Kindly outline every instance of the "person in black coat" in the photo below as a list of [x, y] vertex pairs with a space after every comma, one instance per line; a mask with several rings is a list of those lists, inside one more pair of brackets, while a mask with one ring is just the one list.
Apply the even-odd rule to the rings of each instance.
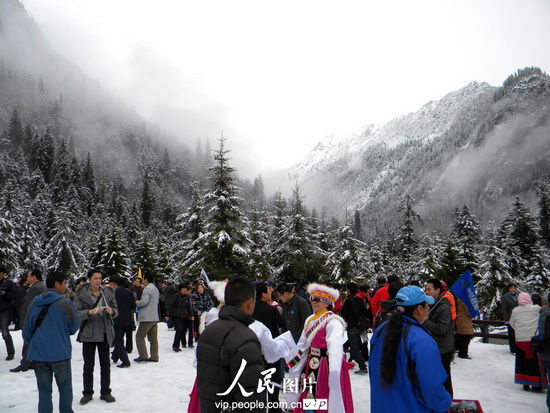
[[298, 342], [303, 330], [305, 321], [312, 313], [312, 310], [309, 304], [300, 296], [294, 293], [294, 287], [289, 284], [280, 284], [276, 289], [278, 296], [278, 303], [281, 305], [283, 314], [288, 330], [290, 330], [295, 341]]
[[[24, 325], [26, 321], [28, 311], [35, 298], [46, 291], [46, 285], [43, 280], [42, 274], [39, 269], [34, 269], [29, 271], [26, 277], [26, 283], [28, 287], [25, 294], [21, 310], [21, 323]], [[23, 344], [21, 363], [17, 367], [9, 370], [12, 372], [22, 372], [29, 370], [32, 364], [27, 358], [27, 354], [29, 348], [29, 344], [25, 340]]]
[[359, 369], [355, 374], [367, 374], [366, 360], [361, 349], [362, 345], [361, 334], [366, 333], [369, 326], [366, 306], [361, 298], [357, 297], [358, 287], [354, 282], [350, 282], [347, 286], [347, 296], [345, 300], [341, 311], [341, 315], [347, 323], [347, 332], [351, 355], [354, 360], [358, 363]]
[[[263, 379], [262, 373], [264, 366], [260, 343], [257, 336], [248, 326], [254, 321], [252, 317], [255, 305], [255, 289], [250, 281], [240, 278], [234, 278], [229, 281], [225, 289], [225, 305], [219, 310], [219, 319], [209, 324], [199, 338], [197, 350], [197, 382], [201, 413], [213, 413], [223, 410], [216, 406], [218, 402], [228, 403], [226, 410], [236, 402], [257, 403], [266, 399], [265, 390], [258, 390], [258, 381]], [[255, 408], [247, 411], [256, 412], [265, 411], [265, 409]], [[241, 365], [245, 366], [241, 372]], [[239, 370], [241, 374], [237, 377]]]
[[13, 309], [13, 301], [15, 297], [15, 292], [14, 283], [5, 277], [7, 270], [5, 266], [0, 265], [0, 327], [1, 333], [6, 345], [7, 355], [6, 360], [13, 360], [15, 352], [12, 338], [9, 331], [9, 326], [11, 322], [11, 317]]
[[[178, 292], [176, 296], [171, 298], [169, 307], [167, 308], [168, 312], [166, 319], [171, 318], [174, 325], [175, 331], [174, 339], [172, 347], [175, 352], [181, 351], [180, 342], [184, 349], [187, 345], [187, 341], [190, 348], [194, 347], [193, 342], [193, 320], [194, 320], [188, 284], [182, 283], [178, 287]], [[188, 341], [186, 338], [186, 332], [188, 336]]]
[[[135, 309], [135, 300], [133, 292], [129, 288], [129, 281], [121, 277], [113, 279], [112, 283], [115, 287], [115, 298], [119, 312], [117, 317], [113, 319], [115, 335], [114, 340], [114, 348], [111, 357], [116, 364], [120, 359], [121, 363], [116, 367], [123, 368], [130, 366], [128, 354], [132, 349], [132, 333], [134, 325], [133, 313]], [[127, 340], [126, 347], [124, 344], [124, 339], [125, 335]], [[126, 350], [130, 347], [130, 351]]]
[[[282, 331], [286, 330], [284, 319], [276, 307], [267, 304], [272, 301], [271, 294], [271, 290], [265, 282], [259, 282], [255, 284], [256, 292], [256, 304], [252, 317], [256, 320], [264, 324], [270, 331], [273, 338], [277, 337]], [[265, 369], [274, 368], [276, 369], [271, 379], [271, 381], [282, 385], [282, 381], [284, 374], [284, 367], [280, 360], [274, 363], [268, 363], [264, 361], [264, 365]], [[268, 400], [276, 403], [279, 399], [279, 387], [275, 387], [273, 393], [268, 395]]]

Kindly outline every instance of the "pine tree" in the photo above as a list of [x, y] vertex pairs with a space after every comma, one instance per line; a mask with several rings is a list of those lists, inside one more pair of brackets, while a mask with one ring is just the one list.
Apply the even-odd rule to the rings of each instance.
[[64, 205], [60, 205], [58, 210], [54, 211], [53, 234], [46, 246], [46, 253], [48, 254], [46, 260], [49, 268], [53, 268], [60, 271], [75, 277], [81, 272], [86, 262], [85, 257], [80, 247], [79, 238], [75, 230], [76, 221], [68, 207]]
[[147, 170], [144, 175], [143, 182], [141, 197], [141, 214], [143, 223], [146, 228], [151, 226], [151, 222], [155, 204], [155, 201], [151, 189], [151, 182]]
[[204, 218], [205, 230], [203, 241], [204, 248], [199, 249], [200, 253], [193, 257], [195, 261], [202, 260], [206, 272], [214, 279], [222, 279], [237, 276], [245, 276], [249, 273], [247, 269], [249, 236], [243, 229], [243, 217], [239, 208], [240, 199], [237, 195], [238, 188], [233, 184], [233, 177], [234, 169], [229, 165], [228, 150], [224, 148], [226, 139], [222, 136], [219, 140], [219, 147], [214, 156], [215, 164], [210, 168], [213, 183], [211, 191], [206, 194], [203, 199], [206, 213]]
[[273, 274], [273, 270], [270, 265], [268, 260], [269, 252], [269, 235], [270, 231], [267, 211], [264, 207], [260, 207], [261, 203], [257, 202], [253, 204], [250, 216], [250, 226], [249, 230], [251, 243], [248, 266], [254, 279], [259, 280], [268, 280]]
[[115, 225], [106, 241], [105, 251], [102, 258], [102, 267], [104, 275], [112, 280], [120, 277], [124, 277], [128, 278], [131, 277], [130, 263], [129, 258], [125, 251], [124, 245], [120, 236], [120, 231]]
[[414, 266], [415, 270], [409, 277], [409, 279], [419, 279], [419, 281], [426, 281], [439, 275], [442, 271], [442, 266], [439, 258], [443, 255], [442, 247], [443, 243], [440, 237], [436, 234], [432, 235], [426, 233], [421, 236], [417, 253], [417, 262]]
[[404, 263], [409, 262], [412, 256], [415, 252], [418, 245], [417, 237], [415, 233], [414, 226], [415, 222], [420, 221], [420, 217], [413, 208], [415, 203], [415, 200], [407, 194], [404, 198], [399, 210], [402, 214], [403, 219], [403, 223], [399, 229], [398, 235], [396, 239], [396, 246], [398, 255], [401, 256]]
[[475, 216], [470, 211], [465, 204], [460, 212], [457, 208], [457, 213], [452, 228], [451, 235], [455, 241], [459, 251], [459, 255], [463, 266], [471, 271], [474, 278], [477, 276], [478, 262], [478, 251], [482, 233], [479, 222]]
[[337, 245], [328, 257], [326, 264], [329, 270], [331, 281], [343, 282], [356, 281], [360, 278], [364, 278], [364, 271], [361, 260], [358, 246], [363, 243], [354, 238], [354, 232], [348, 223], [336, 231], [335, 239], [337, 240]]
[[362, 238], [362, 229], [360, 213], [357, 209], [354, 214], [354, 222], [353, 233], [355, 238], [361, 240]]
[[204, 248], [203, 237], [204, 227], [202, 198], [200, 192], [198, 182], [194, 182], [191, 186], [191, 204], [185, 213], [179, 215], [176, 219], [176, 225], [177, 231], [175, 234], [176, 247], [172, 257], [177, 273], [183, 274], [188, 270], [196, 269], [198, 270], [203, 267], [203, 261], [204, 255], [201, 250]]
[[42, 258], [44, 255], [41, 245], [41, 239], [38, 230], [38, 226], [30, 208], [28, 208], [23, 218], [21, 226], [21, 252], [19, 260], [21, 267], [26, 269], [35, 268], [46, 269]]
[[497, 240], [503, 249], [508, 258], [508, 265], [510, 269], [512, 277], [518, 280], [522, 284], [529, 271], [529, 267], [533, 260], [534, 256], [539, 244], [539, 229], [535, 220], [531, 215], [529, 210], [521, 201], [517, 196], [512, 209], [507, 215], [503, 221], [498, 232]]
[[22, 252], [18, 238], [18, 234], [16, 234], [16, 226], [12, 219], [12, 215], [8, 207], [4, 206], [3, 211], [0, 215], [0, 262], [7, 267], [8, 272], [14, 271], [19, 272], [18, 258]]
[[538, 221], [540, 229], [540, 236], [542, 244], [547, 248], [550, 248], [550, 185], [545, 182], [539, 182], [537, 186], [537, 195], [539, 198], [538, 204], [539, 208], [539, 214]]
[[528, 271], [525, 278], [525, 285], [529, 291], [544, 294], [549, 286], [550, 284], [550, 271], [548, 268], [548, 252], [538, 244], [533, 247], [532, 255], [528, 265]]
[[92, 244], [92, 247], [90, 263], [92, 268], [96, 268], [99, 270], [104, 271], [104, 261], [107, 251], [107, 242], [106, 237], [104, 233], [100, 233], [97, 239], [97, 241]]
[[499, 306], [502, 299], [502, 295], [507, 291], [507, 287], [512, 283], [516, 283], [516, 280], [511, 276], [510, 271], [504, 251], [499, 248], [498, 243], [492, 230], [488, 235], [486, 246], [481, 254], [482, 258], [479, 270], [480, 278], [475, 286], [476, 292], [480, 306], [485, 307], [486, 311], [497, 319], [501, 317], [497, 312]]
[[305, 210], [303, 204], [303, 200], [299, 186], [296, 185], [293, 190], [293, 195], [289, 211], [289, 216], [285, 217], [283, 226], [277, 235], [277, 238], [274, 243], [275, 248], [273, 252], [274, 260], [274, 267], [279, 279], [289, 282], [300, 280], [302, 279], [311, 280], [322, 278], [327, 269], [324, 266], [323, 257], [315, 246], [313, 241], [309, 236], [306, 223]]
[[48, 130], [41, 140], [39, 152], [38, 157], [39, 163], [39, 167], [44, 177], [45, 182], [48, 184], [52, 182], [54, 174], [55, 150], [55, 145], [54, 138]]
[[157, 275], [157, 258], [153, 247], [154, 243], [154, 238], [152, 241], [150, 234], [146, 232], [143, 232], [138, 235], [138, 240], [135, 246], [135, 254], [133, 263], [136, 274], [139, 266], [143, 274], [148, 274]]
[[449, 287], [461, 276], [466, 269], [460, 255], [460, 251], [452, 238], [449, 238], [446, 242], [441, 258], [440, 263], [441, 268], [438, 272], [437, 278], [446, 282]]
[[24, 143], [25, 137], [24, 131], [21, 123], [17, 109], [14, 109], [10, 118], [8, 128], [8, 138], [11, 143], [12, 148], [18, 148], [23, 147]]

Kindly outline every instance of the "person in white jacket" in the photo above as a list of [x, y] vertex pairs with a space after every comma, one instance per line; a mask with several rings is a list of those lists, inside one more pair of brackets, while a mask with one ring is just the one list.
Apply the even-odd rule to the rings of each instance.
[[547, 383], [546, 377], [542, 375], [539, 366], [538, 354], [533, 352], [530, 342], [531, 338], [537, 334], [540, 307], [533, 304], [529, 294], [521, 292], [518, 296], [518, 306], [513, 309], [509, 322], [510, 326], [514, 329], [517, 347], [515, 363], [515, 383], [522, 384], [525, 391], [532, 390], [536, 392], [541, 392], [543, 387], [546, 387]]

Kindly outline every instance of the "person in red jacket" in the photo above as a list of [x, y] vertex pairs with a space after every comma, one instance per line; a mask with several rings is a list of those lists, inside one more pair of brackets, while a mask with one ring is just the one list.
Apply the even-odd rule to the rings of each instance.
[[373, 316], [373, 318], [376, 322], [377, 315], [380, 310], [380, 303], [389, 299], [390, 298], [389, 293], [389, 287], [392, 282], [399, 281], [398, 275], [393, 274], [388, 277], [388, 283], [377, 291], [372, 299], [371, 304], [371, 309]]

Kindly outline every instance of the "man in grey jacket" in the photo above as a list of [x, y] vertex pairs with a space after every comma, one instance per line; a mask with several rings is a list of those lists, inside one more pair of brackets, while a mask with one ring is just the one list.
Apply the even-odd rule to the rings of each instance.
[[114, 335], [113, 318], [119, 316], [115, 296], [112, 290], [101, 286], [102, 274], [99, 269], [91, 269], [88, 273], [89, 282], [80, 286], [76, 290], [75, 306], [79, 311], [79, 316], [82, 321], [77, 339], [83, 345], [82, 350], [84, 363], [83, 368], [83, 396], [80, 401], [81, 406], [92, 400], [93, 390], [93, 376], [96, 348], [99, 356], [100, 365], [101, 385], [100, 399], [109, 402], [116, 402], [111, 393], [110, 384], [110, 368], [109, 349], [113, 346]]
[[[158, 349], [158, 329], [157, 325], [159, 320], [158, 303], [159, 305], [159, 294], [158, 290], [154, 284], [154, 278], [152, 274], [145, 274], [142, 284], [144, 288], [140, 300], [136, 301], [136, 305], [139, 309], [138, 317], [139, 325], [136, 335], [136, 343], [139, 355], [134, 361], [139, 362], [158, 362], [159, 358]], [[146, 335], [150, 345], [150, 358], [147, 354], [147, 349], [145, 341]]]
[[[46, 291], [46, 285], [42, 279], [42, 274], [39, 269], [34, 269], [28, 272], [26, 284], [29, 286], [25, 294], [20, 316], [22, 325], [25, 325], [28, 310], [33, 302], [34, 298]], [[31, 366], [31, 362], [27, 359], [27, 355], [29, 344], [24, 340], [22, 352], [22, 357], [20, 365], [10, 370], [12, 372], [26, 372]]]
[[431, 279], [426, 283], [425, 290], [426, 294], [434, 298], [435, 302], [431, 307], [429, 311], [428, 318], [422, 325], [432, 333], [441, 354], [442, 363], [448, 376], [447, 380], [444, 383], [445, 389], [453, 396], [451, 373], [450, 365], [453, 359], [454, 353], [454, 322], [452, 319], [450, 304], [445, 297], [441, 295], [442, 285], [440, 281], [436, 279]]

